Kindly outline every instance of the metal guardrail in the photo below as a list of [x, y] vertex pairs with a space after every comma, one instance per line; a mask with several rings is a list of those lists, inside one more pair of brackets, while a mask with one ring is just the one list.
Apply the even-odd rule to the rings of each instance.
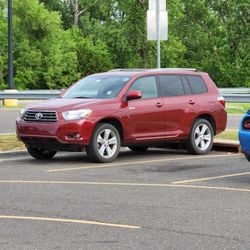
[[23, 91], [11, 92], [11, 93], [0, 91], [0, 100], [3, 99], [12, 99], [31, 100], [38, 100], [55, 98], [59, 96], [61, 92], [61, 90], [26, 90], [28, 91]]
[[221, 95], [225, 98], [226, 102], [237, 103], [250, 103], [250, 88], [219, 88], [219, 91]]
[[219, 88], [220, 93], [225, 94], [250, 94], [250, 88]]
[[[31, 100], [39, 100], [46, 99], [55, 98], [59, 96], [61, 92], [61, 90], [28, 90], [26, 91], [20, 91], [8, 93], [9, 92], [0, 91], [0, 100], [7, 99], [12, 99]], [[250, 88], [220, 88], [219, 91], [221, 95], [225, 98], [226, 102], [239, 103], [250, 103]]]
[[226, 101], [226, 102], [233, 103], [250, 103], [250, 94], [222, 94]]

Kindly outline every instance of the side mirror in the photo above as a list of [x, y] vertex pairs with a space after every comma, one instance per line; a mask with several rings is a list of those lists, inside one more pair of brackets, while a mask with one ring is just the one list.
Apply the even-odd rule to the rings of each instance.
[[133, 100], [142, 98], [142, 94], [141, 91], [137, 90], [132, 90], [128, 92], [127, 95], [126, 100], [129, 100], [127, 101], [132, 100]]

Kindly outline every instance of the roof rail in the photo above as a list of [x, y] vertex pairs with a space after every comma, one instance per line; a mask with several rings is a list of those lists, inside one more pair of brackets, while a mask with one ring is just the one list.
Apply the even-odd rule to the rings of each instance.
[[137, 72], [143, 71], [147, 71], [151, 69], [147, 69], [143, 68], [145, 69], [141, 68], [126, 68], [122, 69], [120, 68], [118, 69], [114, 69], [107, 71], [110, 72], [124, 72], [122, 71], [127, 72], [136, 72], [139, 71]]
[[123, 68], [117, 68], [119, 69], [114, 69], [107, 71], [110, 72], [136, 72], [153, 71], [197, 71], [197, 69], [193, 68], [156, 68], [152, 69], [140, 68], [127, 68], [121, 69]]
[[151, 69], [151, 71], [197, 71], [197, 69], [193, 68], [153, 68], [155, 69]]

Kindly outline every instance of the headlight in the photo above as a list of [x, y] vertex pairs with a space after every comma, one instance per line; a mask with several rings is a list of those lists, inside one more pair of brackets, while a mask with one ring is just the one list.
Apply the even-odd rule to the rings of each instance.
[[25, 114], [26, 109], [24, 108], [22, 109], [21, 109], [19, 114], [19, 118], [23, 119], [24, 114]]
[[85, 118], [91, 114], [92, 110], [88, 109], [84, 109], [80, 110], [73, 110], [62, 112], [62, 115], [65, 120], [77, 120]]

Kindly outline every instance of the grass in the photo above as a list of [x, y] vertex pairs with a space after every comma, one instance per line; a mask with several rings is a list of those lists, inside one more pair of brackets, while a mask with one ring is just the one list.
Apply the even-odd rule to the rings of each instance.
[[250, 104], [246, 103], [226, 103], [226, 110], [228, 113], [229, 114], [245, 114], [250, 108]]
[[23, 143], [19, 141], [18, 140], [15, 134], [11, 135], [0, 135], [0, 151], [6, 151], [17, 150], [24, 149], [25, 147]]
[[238, 140], [238, 130], [236, 129], [228, 129], [226, 130], [220, 134], [216, 136], [215, 135], [215, 139], [233, 140]]

